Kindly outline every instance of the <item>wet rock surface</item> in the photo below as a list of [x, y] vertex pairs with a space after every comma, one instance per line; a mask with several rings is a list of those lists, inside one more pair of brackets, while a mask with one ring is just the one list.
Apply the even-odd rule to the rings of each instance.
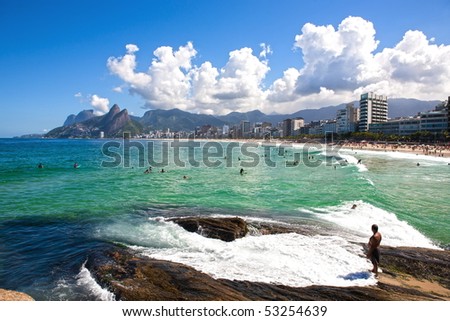
[[146, 258], [135, 255], [131, 252], [124, 249], [116, 249], [116, 251], [108, 253], [106, 257], [100, 258], [101, 264], [97, 264], [99, 257], [95, 258], [89, 263], [88, 268], [95, 276], [100, 284], [108, 289], [115, 294], [117, 300], [135, 300], [168, 301], [175, 300], [179, 301], [218, 300], [244, 300], [247, 298], [238, 291], [223, 284], [220, 280], [216, 280], [205, 274], [185, 265], [172, 262]]
[[217, 218], [207, 217], [186, 217], [182, 218], [175, 218], [167, 220], [179, 225], [189, 232], [194, 232], [209, 238], [220, 239], [227, 242], [233, 241], [236, 239], [244, 237], [248, 234], [255, 235], [264, 235], [290, 233], [296, 233], [304, 235], [311, 235], [316, 234], [313, 227], [307, 226], [294, 225], [279, 223], [273, 223], [258, 221], [245, 221], [244, 219], [237, 217], [221, 217]]
[[[450, 251], [415, 248], [403, 248], [381, 247], [381, 266], [384, 272], [380, 273], [378, 285], [366, 287], [345, 287], [323, 286], [295, 287], [266, 283], [217, 279], [183, 264], [143, 257], [127, 248], [112, 246], [106, 253], [96, 253], [88, 259], [87, 266], [99, 283], [115, 294], [118, 300], [184, 301], [211, 300], [324, 300], [384, 300], [450, 300]], [[236, 218], [205, 218], [201, 220], [195, 218], [194, 220], [180, 219], [172, 220], [188, 230], [195, 232], [208, 230], [204, 235], [229, 241], [248, 233], [249, 227], [244, 220]], [[269, 229], [270, 233], [289, 231], [283, 226]], [[299, 233], [301, 229], [294, 232]]]
[[446, 250], [436, 250], [420, 248], [402, 247], [397, 248], [391, 247], [382, 247], [381, 252], [382, 259], [381, 264], [387, 272], [394, 276], [400, 276], [403, 274], [409, 275], [419, 280], [425, 280], [438, 283], [450, 291], [450, 251]]
[[195, 232], [209, 238], [219, 239], [228, 242], [234, 241], [235, 239], [244, 237], [248, 232], [248, 227], [246, 222], [239, 217], [229, 218], [194, 217], [188, 217], [186, 218], [176, 218], [168, 220], [174, 222], [181, 226], [189, 232]]

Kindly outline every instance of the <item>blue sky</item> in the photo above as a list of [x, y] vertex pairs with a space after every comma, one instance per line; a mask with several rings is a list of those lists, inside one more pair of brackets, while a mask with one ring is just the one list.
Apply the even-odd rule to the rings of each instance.
[[100, 115], [115, 103], [140, 117], [148, 108], [178, 108], [192, 112], [218, 114], [259, 109], [267, 113], [275, 112], [284, 113], [342, 103], [356, 99], [362, 91], [371, 90], [393, 97], [406, 97], [444, 100], [450, 93], [450, 0], [436, 0], [416, 2], [404, 1], [282, 1], [210, 0], [182, 1], [45, 1], [0, 0], [0, 39], [2, 46], [0, 53], [0, 95], [1, 99], [0, 138], [29, 133], [40, 133], [61, 125], [68, 115], [86, 109], [94, 109]]

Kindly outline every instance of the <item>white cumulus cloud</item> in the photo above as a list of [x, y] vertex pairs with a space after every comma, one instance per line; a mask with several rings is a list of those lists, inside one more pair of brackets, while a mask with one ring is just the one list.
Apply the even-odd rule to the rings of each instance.
[[375, 40], [375, 30], [372, 23], [359, 17], [348, 17], [342, 21], [336, 30], [332, 25], [324, 26], [316, 26], [310, 23], [305, 24], [302, 30], [302, 34], [295, 36], [295, 46], [302, 50], [305, 65], [301, 72], [301, 76], [298, 80], [297, 91], [300, 94], [310, 94], [320, 92], [321, 87], [332, 89], [336, 91], [345, 90], [352, 90], [359, 85], [371, 81], [371, 75], [362, 72], [372, 68], [373, 58], [372, 52], [377, 48], [379, 42]]
[[267, 112], [289, 113], [308, 108], [315, 108], [357, 100], [362, 92], [373, 91], [393, 97], [401, 97], [423, 99], [441, 99], [448, 94], [450, 79], [450, 45], [438, 45], [435, 38], [429, 38], [421, 31], [406, 31], [402, 39], [393, 48], [379, 48], [380, 41], [376, 39], [376, 30], [373, 23], [360, 17], [346, 17], [337, 27], [330, 25], [321, 26], [310, 23], [304, 24], [299, 34], [294, 37], [294, 46], [301, 55], [298, 66], [293, 66], [285, 70], [282, 77], [269, 84], [263, 83], [270, 71], [268, 56], [273, 54], [270, 45], [261, 42], [258, 54], [248, 47], [230, 51], [228, 61], [220, 68], [208, 60], [196, 65], [192, 62], [198, 53], [191, 42], [176, 49], [166, 46], [159, 47], [153, 53], [152, 63], [141, 71], [137, 70], [137, 54], [140, 48], [133, 44], [126, 45], [126, 54], [120, 57], [110, 57], [106, 64], [112, 74], [118, 76], [124, 83], [114, 90], [118, 92], [123, 88], [128, 88], [129, 92], [143, 97], [147, 108], [175, 108], [205, 113], [222, 114], [234, 111], [246, 111], [257, 109]]
[[103, 115], [108, 112], [109, 108], [109, 99], [100, 97], [97, 95], [95, 94], [90, 97], [90, 103], [91, 105], [94, 109], [94, 114], [98, 116], [101, 115]]
[[227, 64], [222, 68], [215, 84], [214, 93], [214, 98], [217, 98], [221, 103], [225, 103], [231, 109], [233, 105], [242, 110], [247, 110], [251, 108], [255, 109], [259, 106], [253, 104], [261, 104], [265, 92], [262, 89], [262, 82], [267, 73], [270, 69], [266, 63], [254, 55], [251, 48], [244, 48], [230, 52]]
[[111, 57], [108, 59], [107, 66], [112, 73], [118, 76], [128, 84], [131, 93], [140, 95], [144, 98], [149, 108], [164, 108], [162, 109], [175, 108], [186, 109], [190, 106], [188, 98], [190, 87], [190, 81], [188, 72], [191, 68], [191, 60], [197, 53], [190, 42], [185, 46], [180, 47], [176, 52], [170, 47], [166, 46], [157, 48], [153, 53], [155, 57], [152, 62], [147, 72], [136, 72], [137, 63], [135, 54], [139, 49], [136, 45], [130, 44], [126, 45], [127, 52], [124, 56], [119, 58]]
[[[197, 52], [194, 48], [192, 43], [188, 42], [185, 46], [181, 46], [176, 50], [167, 46], [157, 48], [153, 53], [155, 57], [145, 73], [136, 71], [136, 54], [138, 47], [130, 44], [126, 46], [127, 52], [123, 57], [109, 57], [107, 64], [110, 72], [120, 77], [128, 86], [131, 93], [140, 95], [145, 100], [147, 108], [160, 108], [164, 109], [177, 108], [184, 110], [199, 111], [211, 113], [221, 113], [234, 110], [243, 110], [256, 109], [264, 103], [265, 94], [261, 83], [270, 69], [266, 60], [260, 60], [253, 52], [251, 48], [244, 48], [230, 52], [227, 64], [219, 70], [208, 61], [202, 63], [199, 67], [192, 65], [192, 59], [196, 56]], [[264, 58], [271, 52], [270, 47], [263, 45]]]
[[381, 52], [374, 56], [374, 61], [379, 70], [380, 77], [364, 88], [362, 89], [367, 89], [373, 87], [382, 90], [392, 96], [400, 96], [415, 97], [423, 99], [440, 99], [448, 93], [450, 80], [450, 45], [434, 45], [432, 40], [427, 38], [423, 32], [409, 30], [405, 34], [402, 40], [393, 48], [386, 48]]
[[[372, 91], [392, 97], [401, 97], [423, 99], [441, 99], [448, 94], [450, 79], [450, 58], [450, 45], [434, 45], [435, 39], [429, 39], [420, 31], [407, 31], [400, 42], [392, 48], [385, 48], [376, 54], [380, 41], [375, 38], [376, 30], [372, 23], [360, 17], [348, 17], [342, 21], [336, 29], [332, 25], [318, 26], [311, 23], [304, 24], [300, 34], [296, 36], [294, 46], [301, 50], [304, 65], [301, 69], [289, 68], [283, 76], [272, 83], [268, 99], [276, 105], [280, 103], [284, 110], [296, 110], [336, 104], [358, 99], [361, 93]], [[331, 97], [330, 90], [334, 93]]]

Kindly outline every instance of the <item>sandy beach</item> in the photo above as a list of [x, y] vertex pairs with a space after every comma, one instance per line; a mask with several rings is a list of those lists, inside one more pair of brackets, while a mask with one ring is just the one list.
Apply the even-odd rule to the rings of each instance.
[[[356, 151], [360, 150], [380, 152], [391, 152], [406, 153], [421, 156], [427, 156], [441, 158], [450, 158], [450, 144], [446, 145], [421, 144], [417, 143], [413, 144], [397, 143], [392, 143], [368, 142], [362, 141], [364, 142], [350, 142], [339, 144], [342, 148]], [[299, 143], [294, 141], [279, 139], [273, 139], [269, 141], [261, 139], [218, 139], [196, 138], [195, 141], [212, 142], [210, 141], [229, 143], [229, 142], [248, 143], [266, 145], [281, 145], [302, 146], [305, 142]], [[190, 139], [180, 139], [180, 141], [190, 141]], [[164, 141], [168, 139], [160, 139]], [[155, 140], [154, 138], [149, 140]]]
[[450, 146], [441, 146], [422, 144], [416, 144], [412, 145], [408, 144], [397, 144], [377, 143], [361, 142], [357, 143], [356, 142], [352, 143], [346, 143], [342, 145], [343, 148], [347, 148], [353, 150], [364, 150], [384, 152], [399, 152], [408, 153], [416, 155], [423, 155], [435, 157], [441, 157], [446, 158], [450, 157]]

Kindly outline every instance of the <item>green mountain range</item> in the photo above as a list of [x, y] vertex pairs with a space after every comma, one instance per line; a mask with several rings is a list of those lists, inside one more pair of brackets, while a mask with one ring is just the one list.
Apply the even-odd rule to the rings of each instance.
[[[317, 109], [308, 109], [289, 114], [282, 114], [268, 115], [258, 110], [249, 111], [244, 113], [234, 112], [221, 116], [217, 116], [191, 113], [177, 109], [164, 110], [160, 109], [147, 111], [142, 117], [130, 116], [127, 109], [120, 110], [119, 106], [114, 105], [106, 115], [96, 117], [93, 110], [84, 110], [76, 115], [69, 115], [63, 125], [50, 131], [45, 136], [51, 138], [90, 138], [99, 137], [102, 131], [105, 137], [121, 137], [124, 132], [130, 132], [132, 136], [153, 130], [191, 131], [200, 126], [209, 125], [219, 127], [226, 125], [232, 126], [238, 124], [243, 120], [253, 123], [258, 122], [267, 122], [275, 125], [285, 119], [301, 117], [307, 122], [335, 118], [337, 110], [344, 108], [346, 104], [341, 105], [325, 107]], [[441, 101], [423, 101], [412, 99], [395, 98], [388, 100], [389, 108], [389, 117], [412, 116], [420, 112], [433, 109]], [[358, 102], [354, 101], [354, 106], [358, 106]]]

